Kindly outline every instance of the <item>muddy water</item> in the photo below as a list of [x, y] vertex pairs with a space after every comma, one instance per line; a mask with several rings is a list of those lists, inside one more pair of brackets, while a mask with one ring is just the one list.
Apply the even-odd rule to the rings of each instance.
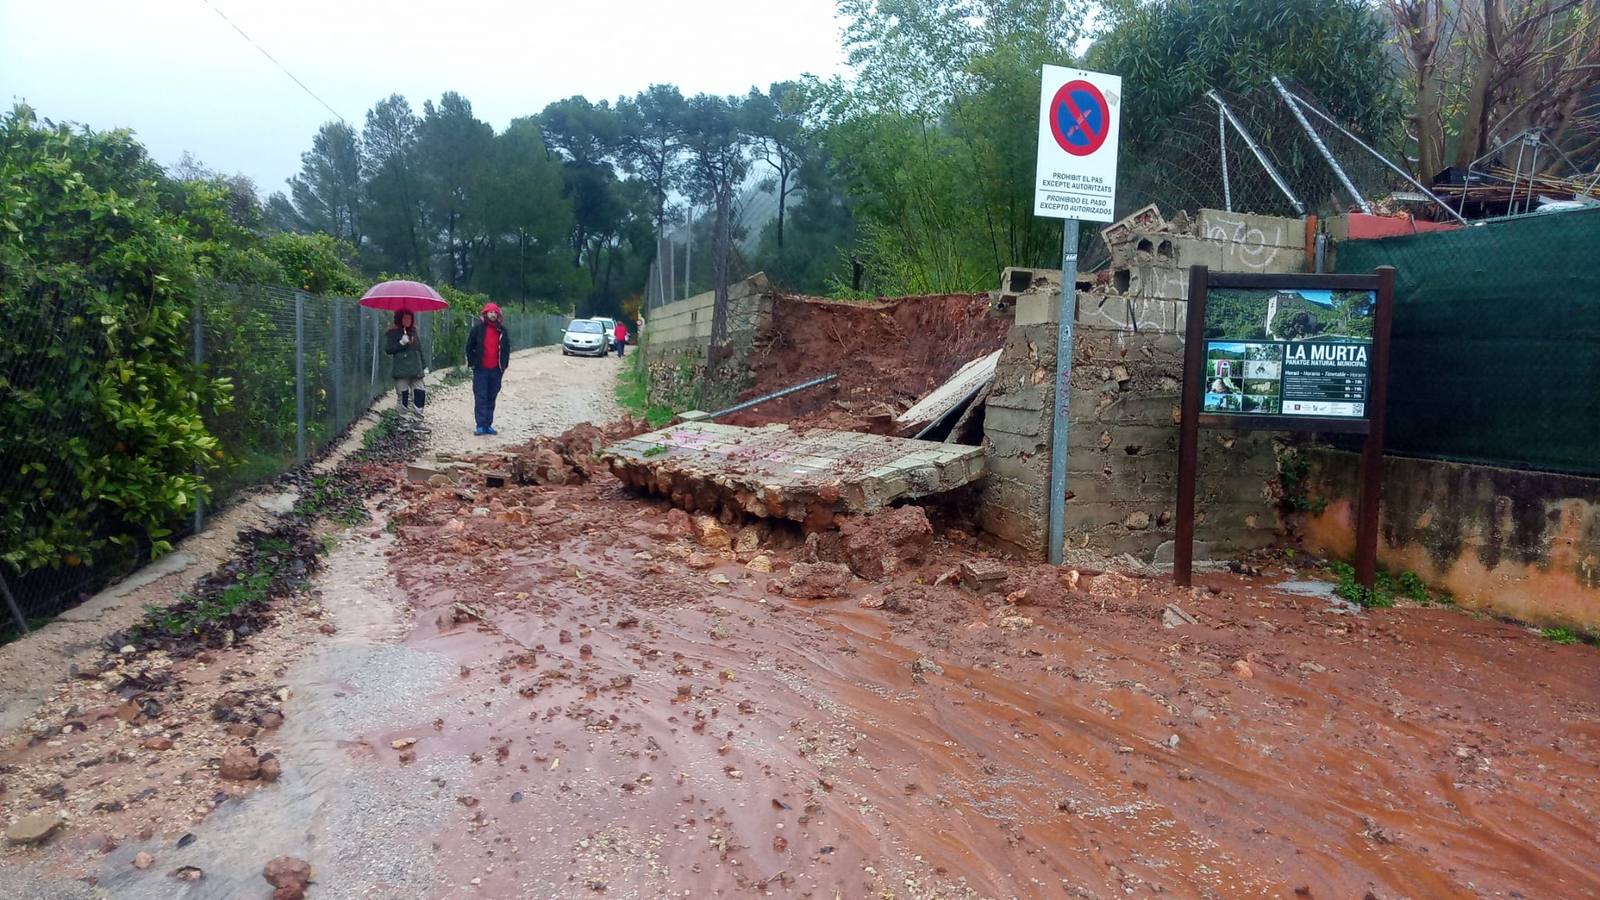
[[[672, 533], [663, 510], [625, 497], [612, 484], [485, 493], [417, 490], [391, 566], [418, 613], [404, 644], [455, 661], [461, 674], [445, 688], [455, 713], [367, 736], [378, 766], [421, 767], [467, 757], [466, 773], [443, 788], [459, 806], [446, 828], [423, 838], [438, 845], [441, 896], [708, 896], [758, 889], [801, 896], [1600, 897], [1600, 655], [1592, 647], [1557, 647], [1510, 626], [1447, 610], [1394, 610], [1351, 616], [1226, 575], [1193, 596], [1157, 582], [1104, 577], [1072, 593], [1047, 571], [1017, 568], [1017, 583], [1031, 583], [1026, 606], [929, 584], [967, 550], [948, 544], [926, 570], [891, 583], [856, 582], [853, 597], [827, 603], [787, 601], [731, 558], [708, 571], [683, 564], [692, 542]], [[471, 504], [532, 510], [532, 526], [471, 516]], [[1200, 625], [1164, 630], [1158, 613], [1174, 601], [1201, 619]], [[908, 597], [911, 613], [861, 609], [860, 595]], [[391, 740], [417, 738], [404, 762]], [[1232, 665], [1247, 658], [1254, 677], [1241, 678]]]

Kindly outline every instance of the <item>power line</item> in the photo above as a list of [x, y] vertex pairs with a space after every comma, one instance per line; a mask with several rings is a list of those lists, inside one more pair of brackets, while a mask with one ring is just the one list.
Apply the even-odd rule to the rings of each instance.
[[207, 0], [199, 0], [218, 15], [221, 19], [231, 27], [244, 39], [254, 47], [304, 91], [332, 114], [342, 123], [348, 123], [345, 118], [312, 90], [266, 50], [233, 22], [219, 9], [214, 6]]

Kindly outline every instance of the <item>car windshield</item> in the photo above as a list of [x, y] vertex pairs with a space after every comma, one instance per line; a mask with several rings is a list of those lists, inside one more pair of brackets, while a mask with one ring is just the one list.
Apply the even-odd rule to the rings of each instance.
[[602, 327], [599, 322], [584, 320], [575, 320], [569, 325], [567, 330], [571, 333], [588, 334], [598, 334], [602, 333]]

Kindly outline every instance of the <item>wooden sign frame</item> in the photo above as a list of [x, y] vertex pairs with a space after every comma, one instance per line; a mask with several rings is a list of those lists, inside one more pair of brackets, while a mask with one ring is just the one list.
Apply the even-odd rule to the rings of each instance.
[[[1181, 402], [1177, 515], [1173, 578], [1179, 586], [1191, 585], [1195, 523], [1195, 492], [1201, 427], [1258, 430], [1352, 433], [1364, 435], [1357, 514], [1355, 571], [1358, 583], [1371, 588], [1376, 579], [1376, 556], [1382, 483], [1382, 455], [1386, 406], [1395, 268], [1383, 266], [1369, 275], [1214, 273], [1204, 266], [1193, 266], [1190, 271]], [[1205, 318], [1208, 291], [1212, 288], [1363, 291], [1376, 292], [1366, 416], [1359, 418], [1306, 417], [1269, 415], [1201, 414], [1206, 347]]]

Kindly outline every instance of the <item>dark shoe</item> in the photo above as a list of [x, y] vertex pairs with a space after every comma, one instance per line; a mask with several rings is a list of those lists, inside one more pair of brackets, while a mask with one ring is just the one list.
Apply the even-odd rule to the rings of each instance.
[[486, 435], [498, 435], [498, 431], [491, 426], [483, 430]]
[[486, 434], [486, 430], [481, 427], [476, 427], [474, 431], [474, 436], [481, 436]]

